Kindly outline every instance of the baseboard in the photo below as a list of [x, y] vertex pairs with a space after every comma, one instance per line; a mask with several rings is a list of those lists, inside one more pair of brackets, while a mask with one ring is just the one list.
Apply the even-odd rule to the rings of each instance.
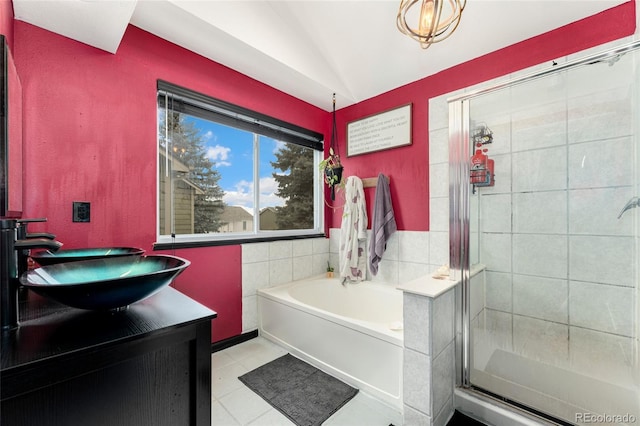
[[215, 342], [211, 344], [211, 352], [213, 353], [230, 347], [244, 342], [252, 339], [258, 337], [258, 329], [250, 332], [245, 333]]

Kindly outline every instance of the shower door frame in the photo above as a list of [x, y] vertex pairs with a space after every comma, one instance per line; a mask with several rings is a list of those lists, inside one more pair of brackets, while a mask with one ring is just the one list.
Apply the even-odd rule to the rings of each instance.
[[[471, 376], [470, 344], [471, 339], [470, 296], [470, 192], [469, 176], [471, 152], [469, 135], [470, 103], [474, 98], [509, 87], [527, 82], [579, 66], [599, 61], [607, 61], [625, 53], [640, 49], [640, 41], [634, 41], [561, 64], [554, 62], [550, 68], [524, 75], [520, 77], [461, 94], [447, 99], [449, 112], [449, 202], [450, 214], [449, 234], [450, 266], [454, 279], [462, 283], [456, 290], [456, 386], [466, 389], [472, 389]], [[513, 407], [516, 411], [523, 407], [515, 402]], [[535, 409], [530, 410], [535, 415]]]

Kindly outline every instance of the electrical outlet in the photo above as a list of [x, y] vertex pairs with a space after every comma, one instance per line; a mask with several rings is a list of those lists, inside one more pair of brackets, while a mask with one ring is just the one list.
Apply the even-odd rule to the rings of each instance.
[[73, 202], [73, 222], [90, 222], [90, 202]]

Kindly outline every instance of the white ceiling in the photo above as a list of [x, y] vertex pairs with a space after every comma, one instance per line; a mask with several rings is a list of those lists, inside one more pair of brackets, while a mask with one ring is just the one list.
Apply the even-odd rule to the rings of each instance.
[[332, 108], [332, 93], [336, 92], [337, 108], [342, 108], [436, 73], [450, 67], [621, 4], [627, 0], [468, 0], [459, 28], [448, 40], [422, 51], [418, 43], [397, 31], [395, 21], [400, 0], [253, 0], [13, 0], [15, 18], [115, 54], [129, 23], [256, 79], [289, 94], [328, 111]]

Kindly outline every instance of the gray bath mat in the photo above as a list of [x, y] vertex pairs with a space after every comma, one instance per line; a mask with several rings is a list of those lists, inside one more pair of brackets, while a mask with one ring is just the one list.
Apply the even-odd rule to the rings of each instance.
[[298, 426], [319, 426], [328, 418], [357, 394], [358, 390], [327, 374], [299, 359], [287, 354], [237, 378]]

